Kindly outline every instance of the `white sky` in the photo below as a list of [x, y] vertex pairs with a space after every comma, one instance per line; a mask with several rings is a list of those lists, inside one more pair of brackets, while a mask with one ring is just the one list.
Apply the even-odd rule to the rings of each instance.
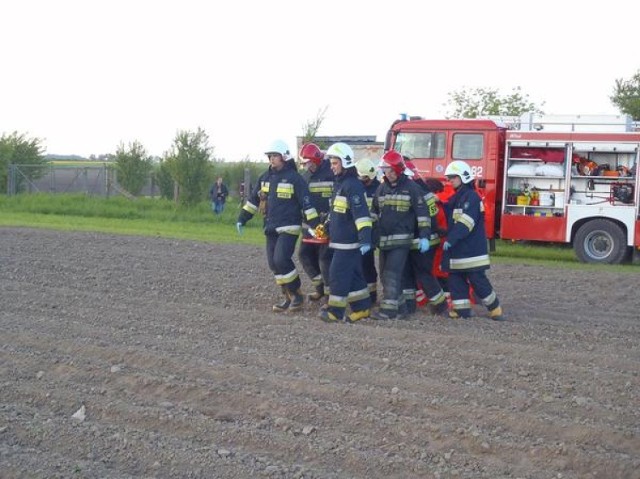
[[566, 0], [515, 1], [511, 0], [386, 1], [372, 0], [218, 0], [2, 0], [0, 9], [2, 57], [0, 76], [0, 134], [16, 131], [42, 139], [48, 153], [85, 155], [114, 152], [120, 142], [140, 141], [151, 155], [160, 155], [169, 149], [177, 131], [202, 128], [209, 134], [215, 157], [232, 161], [264, 158], [263, 151], [273, 139], [284, 139], [295, 149], [295, 137], [303, 134], [303, 125], [328, 107], [319, 135], [376, 135], [381, 142], [389, 125], [402, 112], [434, 118], [444, 117], [449, 92], [463, 88], [496, 88], [506, 95], [518, 86], [549, 114], [618, 114], [609, 99], [617, 78], [629, 79], [640, 67], [639, 1], [612, 0], [593, 2]]

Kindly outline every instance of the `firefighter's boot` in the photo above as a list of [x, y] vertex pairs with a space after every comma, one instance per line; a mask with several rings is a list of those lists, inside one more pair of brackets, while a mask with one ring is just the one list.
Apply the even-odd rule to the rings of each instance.
[[288, 293], [291, 303], [290, 301], [289, 311], [298, 311], [302, 309], [304, 301], [304, 297], [301, 293], [299, 289], [294, 292], [290, 292]]
[[443, 300], [443, 301], [437, 304], [429, 303], [429, 308], [432, 315], [437, 316], [445, 316], [446, 314], [448, 309], [448, 305], [446, 300]]
[[449, 312], [449, 317], [453, 319], [469, 319], [473, 317], [473, 313], [471, 309], [469, 308], [465, 308], [463, 309], [454, 309], [450, 311]]
[[358, 311], [353, 311], [348, 314], [346, 319], [348, 323], [354, 323], [363, 319], [370, 317], [370, 309], [366, 309]]
[[327, 309], [324, 309], [320, 311], [319, 316], [322, 321], [329, 323], [335, 323], [341, 321], [341, 318], [339, 318]]
[[371, 301], [372, 305], [378, 304], [377, 303], [378, 298], [377, 291], [373, 290], [375, 291], [369, 291]]
[[288, 310], [291, 304], [291, 299], [290, 299], [287, 291], [286, 288], [282, 287], [282, 291], [284, 295], [284, 299], [279, 303], [273, 305], [272, 310], [275, 312], [284, 312]]
[[321, 283], [315, 286], [315, 290], [314, 292], [309, 294], [307, 298], [311, 301], [317, 301], [321, 299], [325, 296], [324, 289], [324, 285]]
[[393, 320], [397, 319], [397, 314], [396, 312], [392, 312], [388, 310], [377, 309], [377, 310], [372, 311], [370, 315], [371, 319], [372, 319], [380, 321], [389, 320]]
[[497, 306], [497, 307], [489, 311], [489, 315], [491, 320], [498, 321], [503, 321], [506, 319], [503, 314], [503, 312], [501, 306]]

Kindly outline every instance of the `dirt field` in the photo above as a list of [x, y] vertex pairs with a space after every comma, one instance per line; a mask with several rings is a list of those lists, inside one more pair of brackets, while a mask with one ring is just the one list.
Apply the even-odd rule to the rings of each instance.
[[[640, 478], [640, 273], [581, 272], [533, 266], [495, 265], [489, 273], [510, 320], [501, 324], [487, 320], [481, 308], [473, 321], [445, 320], [420, 312], [414, 320], [330, 325], [315, 319], [316, 308], [308, 305], [302, 314], [274, 315], [270, 306], [278, 297], [261, 248], [135, 237], [0, 228], [0, 478], [525, 478], [529, 479]], [[84, 406], [84, 417], [71, 417]]]

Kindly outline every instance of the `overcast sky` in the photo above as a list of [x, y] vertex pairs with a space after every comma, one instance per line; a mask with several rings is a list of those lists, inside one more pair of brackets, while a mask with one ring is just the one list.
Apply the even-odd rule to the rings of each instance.
[[287, 0], [179, 1], [153, 0], [1, 0], [0, 133], [21, 132], [42, 139], [48, 153], [85, 155], [114, 152], [120, 142], [140, 141], [151, 155], [161, 155], [168, 150], [178, 130], [205, 129], [216, 157], [232, 161], [263, 158], [263, 151], [272, 140], [282, 138], [295, 148], [295, 137], [303, 134], [303, 125], [328, 107], [319, 135], [376, 135], [381, 141], [389, 125], [401, 112], [435, 118], [444, 116], [449, 92], [463, 88], [496, 88], [506, 95], [517, 85], [549, 114], [618, 114], [609, 99], [617, 78], [629, 79], [640, 67], [639, 2], [631, 1], [588, 2], [569, 0], [507, 1], [457, 0], [441, 1]]

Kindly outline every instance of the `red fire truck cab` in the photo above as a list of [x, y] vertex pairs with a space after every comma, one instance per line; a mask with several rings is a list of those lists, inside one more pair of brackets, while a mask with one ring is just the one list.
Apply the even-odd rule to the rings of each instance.
[[628, 117], [578, 116], [543, 117], [527, 114], [520, 117], [500, 121], [489, 119], [426, 120], [418, 117], [404, 117], [391, 125], [385, 141], [385, 150], [394, 149], [413, 160], [421, 176], [443, 179], [446, 166], [453, 160], [463, 160], [471, 166], [479, 193], [485, 204], [487, 237], [492, 242], [496, 238], [572, 244], [578, 258], [583, 262], [604, 263], [620, 263], [629, 258], [633, 247], [640, 247], [639, 195], [638, 170], [640, 143], [640, 133], [631, 131], [633, 125]]

